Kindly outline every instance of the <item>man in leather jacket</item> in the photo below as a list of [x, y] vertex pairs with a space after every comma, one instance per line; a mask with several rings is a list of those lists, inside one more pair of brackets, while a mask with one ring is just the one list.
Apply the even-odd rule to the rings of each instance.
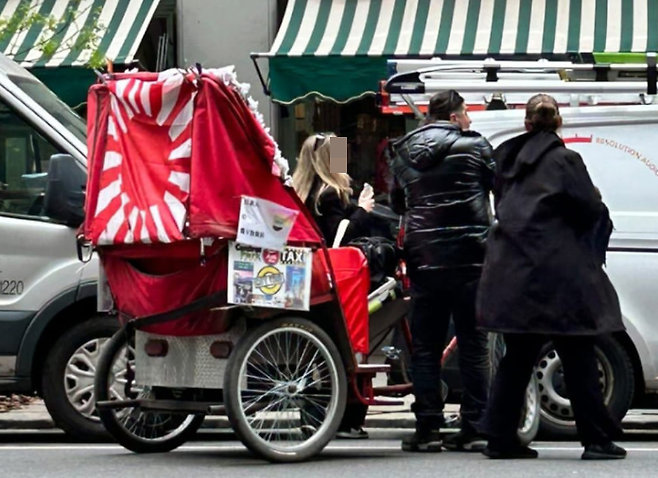
[[[396, 183], [390, 197], [395, 209], [404, 214], [404, 255], [411, 284], [412, 303], [411, 322], [413, 341], [412, 371], [415, 402], [411, 407], [416, 416], [416, 432], [401, 443], [404, 451], [440, 451], [442, 447], [462, 451], [480, 451], [486, 443], [478, 431], [478, 423], [486, 406], [490, 369], [486, 334], [475, 329], [475, 297], [485, 255], [485, 240], [493, 219], [489, 199], [494, 177], [491, 146], [485, 138], [469, 129], [471, 123], [463, 98], [454, 90], [437, 93], [430, 101], [426, 124], [397, 140], [390, 145], [391, 167]], [[454, 321], [458, 344], [460, 373], [463, 387], [461, 410], [462, 428], [458, 434], [443, 439], [438, 430], [444, 423], [440, 364], [451, 316]]]

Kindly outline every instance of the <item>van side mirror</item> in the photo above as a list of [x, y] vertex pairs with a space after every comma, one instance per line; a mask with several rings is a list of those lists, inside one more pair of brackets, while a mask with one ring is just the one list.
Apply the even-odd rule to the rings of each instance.
[[84, 219], [85, 190], [87, 178], [86, 170], [74, 157], [68, 154], [56, 154], [50, 157], [47, 183], [44, 200], [44, 214], [49, 217], [70, 227], [77, 227], [81, 225]]

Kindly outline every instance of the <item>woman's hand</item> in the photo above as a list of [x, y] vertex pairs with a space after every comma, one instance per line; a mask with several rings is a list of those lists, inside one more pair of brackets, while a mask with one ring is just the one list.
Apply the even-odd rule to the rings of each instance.
[[374, 208], [375, 202], [374, 197], [374, 193], [371, 187], [366, 186], [360, 194], [358, 202], [358, 206], [366, 210], [369, 214]]

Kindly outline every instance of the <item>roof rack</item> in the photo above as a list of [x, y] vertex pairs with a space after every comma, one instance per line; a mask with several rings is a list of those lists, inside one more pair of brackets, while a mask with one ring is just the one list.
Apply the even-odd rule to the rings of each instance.
[[422, 107], [435, 92], [455, 88], [463, 95], [469, 105], [474, 103], [487, 106], [494, 100], [501, 100], [507, 104], [525, 104], [529, 94], [541, 92], [554, 95], [561, 105], [576, 106], [602, 104], [653, 104], [657, 91], [658, 70], [656, 66], [656, 53], [647, 53], [647, 63], [603, 64], [540, 60], [534, 61], [498, 61], [493, 59], [479, 60], [443, 60], [439, 59], [417, 60], [388, 60], [389, 71], [394, 74], [381, 86], [386, 105], [392, 111], [404, 101], [417, 117], [422, 117]]

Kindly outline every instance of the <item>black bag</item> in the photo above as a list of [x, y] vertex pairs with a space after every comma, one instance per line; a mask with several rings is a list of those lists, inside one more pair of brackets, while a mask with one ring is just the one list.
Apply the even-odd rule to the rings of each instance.
[[357, 247], [361, 249], [367, 259], [370, 271], [371, 283], [371, 291], [381, 285], [386, 277], [391, 277], [395, 275], [395, 271], [398, 263], [399, 252], [395, 242], [389, 239], [382, 237], [362, 237], [351, 241], [347, 246]]

